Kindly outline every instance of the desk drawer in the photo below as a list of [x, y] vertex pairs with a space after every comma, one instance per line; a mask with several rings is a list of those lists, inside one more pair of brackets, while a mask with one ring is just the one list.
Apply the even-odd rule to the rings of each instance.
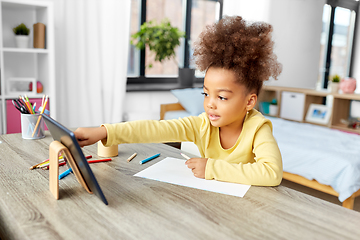
[[281, 102], [280, 117], [286, 119], [298, 121], [303, 121], [304, 113], [305, 98], [305, 94], [301, 93], [289, 92], [283, 91], [285, 92], [282, 92]]

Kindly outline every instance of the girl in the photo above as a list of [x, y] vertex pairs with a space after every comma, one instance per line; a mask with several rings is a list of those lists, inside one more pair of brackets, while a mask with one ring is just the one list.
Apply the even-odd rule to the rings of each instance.
[[240, 17], [226, 17], [217, 23], [206, 27], [195, 44], [194, 56], [198, 69], [206, 72], [203, 89], [205, 112], [199, 115], [175, 120], [145, 120], [114, 124], [105, 124], [97, 128], [79, 128], [74, 132], [81, 146], [89, 145], [101, 140], [105, 146], [109, 146], [124, 143], [174, 142], [191, 141], [197, 145], [201, 154], [202, 158], [192, 158], [186, 161], [186, 165], [191, 169], [195, 177], [223, 181], [254, 185], [269, 186], [275, 186], [280, 184], [282, 177], [282, 163], [280, 151], [272, 134], [272, 126], [271, 122], [254, 109], [258, 95], [264, 81], [272, 77], [276, 79], [280, 73], [282, 67], [273, 51], [273, 42], [271, 38], [272, 26], [265, 23], [247, 23]]

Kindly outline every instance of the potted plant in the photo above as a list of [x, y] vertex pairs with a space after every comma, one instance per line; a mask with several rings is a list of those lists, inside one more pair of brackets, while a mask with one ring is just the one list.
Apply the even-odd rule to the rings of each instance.
[[337, 75], [335, 75], [331, 77], [331, 81], [329, 85], [330, 85], [330, 91], [333, 93], [338, 93], [339, 88], [340, 76], [336, 74]]
[[[155, 21], [146, 22], [142, 24], [139, 31], [131, 36], [131, 44], [137, 48], [137, 49], [142, 50], [149, 46], [149, 51], [155, 54], [155, 61], [162, 62], [167, 59], [174, 60], [178, 66], [178, 62], [176, 60], [175, 48], [180, 45], [180, 39], [185, 37], [185, 33], [181, 31], [176, 27], [173, 27], [168, 19], [164, 19], [160, 24]], [[183, 72], [181, 68], [179, 68], [179, 77], [180, 85], [186, 87], [192, 86], [193, 82], [194, 74], [195, 70], [193, 69], [192, 73], [192, 77], [186, 77], [185, 76], [186, 80], [191, 80], [191, 83], [184, 84], [181, 78]], [[153, 64], [151, 63], [146, 67], [152, 68]]]
[[15, 35], [16, 43], [18, 48], [28, 48], [29, 38], [30, 29], [26, 27], [27, 26], [23, 23], [22, 23], [17, 26], [13, 28], [13, 31]]

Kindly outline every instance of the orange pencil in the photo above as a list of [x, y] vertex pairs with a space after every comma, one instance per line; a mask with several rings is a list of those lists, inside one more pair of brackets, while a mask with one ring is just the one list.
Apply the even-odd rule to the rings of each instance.
[[30, 109], [30, 113], [35, 114], [35, 113], [31, 104], [28, 97], [27, 96], [26, 94], [25, 97], [28, 103]]

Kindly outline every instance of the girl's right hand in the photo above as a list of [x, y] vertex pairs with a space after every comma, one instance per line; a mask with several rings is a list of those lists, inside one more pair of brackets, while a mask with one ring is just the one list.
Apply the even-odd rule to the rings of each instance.
[[106, 128], [102, 126], [102, 127], [83, 128], [79, 128], [74, 131], [75, 136], [78, 141], [78, 142], [81, 147], [94, 144], [100, 140], [106, 139], [107, 137], [107, 132]]

